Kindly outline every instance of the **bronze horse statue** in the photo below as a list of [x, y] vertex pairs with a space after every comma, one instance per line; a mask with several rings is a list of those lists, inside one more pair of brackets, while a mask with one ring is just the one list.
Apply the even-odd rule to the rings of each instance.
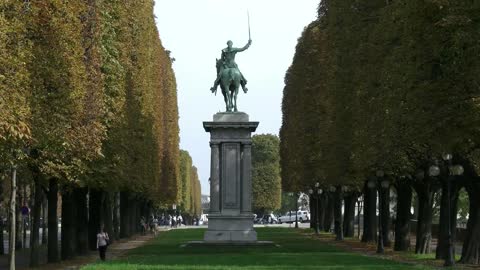
[[245, 93], [249, 90], [246, 87], [247, 81], [238, 68], [237, 64], [235, 62], [235, 56], [238, 52], [242, 52], [249, 48], [252, 42], [250, 38], [248, 42], [243, 48], [237, 48], [233, 47], [233, 42], [229, 40], [227, 43], [227, 48], [223, 49], [221, 59], [216, 59], [216, 63], [217, 77], [212, 88], [210, 90], [215, 93], [216, 93], [218, 85], [220, 85], [225, 102], [227, 112], [237, 112], [237, 96], [240, 85]]
[[231, 68], [225, 67], [222, 69], [223, 62], [221, 59], [217, 59], [216, 62], [217, 74], [219, 74], [220, 80], [219, 86], [220, 85], [226, 106], [226, 112], [238, 112], [237, 105], [237, 97], [239, 88], [241, 84], [242, 76], [240, 72], [237, 68]]

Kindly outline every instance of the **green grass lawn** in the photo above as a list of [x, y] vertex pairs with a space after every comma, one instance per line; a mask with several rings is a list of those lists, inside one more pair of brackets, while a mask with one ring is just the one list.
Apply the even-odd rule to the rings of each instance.
[[[415, 259], [421, 261], [436, 260], [436, 253], [418, 254], [413, 253], [409, 252], [406, 252], [405, 255], [407, 257]], [[461, 258], [461, 254], [455, 254], [455, 261], [459, 261]]]
[[128, 256], [117, 260], [94, 264], [83, 267], [82, 270], [98, 270], [103, 269], [114, 270], [125, 270], [142, 269], [146, 270], [161, 269], [244, 269], [348, 269], [363, 269], [367, 270], [382, 269], [431, 269], [424, 266], [415, 266], [372, 257], [349, 253], [310, 238], [302, 234], [305, 230], [298, 231], [286, 228], [256, 228], [260, 240], [270, 240], [280, 245], [280, 247], [197, 247], [180, 248], [181, 244], [191, 240], [199, 240], [203, 238], [203, 229], [176, 230], [163, 233], [154, 240], [145, 245], [129, 252]]

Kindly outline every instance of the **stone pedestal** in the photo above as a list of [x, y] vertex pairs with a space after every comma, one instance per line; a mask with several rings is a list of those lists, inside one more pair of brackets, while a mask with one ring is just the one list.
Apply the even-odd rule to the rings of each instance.
[[211, 134], [210, 144], [211, 148], [210, 202], [210, 209], [208, 217], [208, 229], [204, 236], [204, 241], [208, 243], [235, 242], [256, 242], [257, 236], [253, 228], [252, 197], [251, 162], [251, 133], [255, 131], [259, 122], [250, 122], [247, 113], [235, 112], [237, 113], [218, 113], [214, 115], [213, 122], [203, 122], [205, 130]]

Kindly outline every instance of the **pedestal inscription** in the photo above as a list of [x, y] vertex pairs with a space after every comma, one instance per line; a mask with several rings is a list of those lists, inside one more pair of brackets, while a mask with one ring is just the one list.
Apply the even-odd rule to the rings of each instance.
[[223, 201], [224, 209], [239, 209], [240, 174], [239, 166], [240, 164], [240, 145], [237, 143], [226, 143], [222, 145], [223, 151], [223, 157], [222, 176], [223, 196]]
[[256, 130], [259, 122], [249, 122], [247, 113], [216, 113], [213, 122], [204, 122], [204, 129], [211, 134], [211, 155], [210, 196], [210, 205], [208, 229], [204, 237], [205, 242], [254, 242], [258, 239], [253, 228], [253, 215], [251, 211], [252, 196], [251, 167], [251, 133]]

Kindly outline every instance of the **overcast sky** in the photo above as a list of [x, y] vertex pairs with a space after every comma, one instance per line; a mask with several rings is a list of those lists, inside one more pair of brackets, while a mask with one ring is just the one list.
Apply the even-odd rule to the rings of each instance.
[[235, 47], [243, 47], [248, 41], [247, 9], [250, 14], [251, 33], [253, 42], [249, 49], [236, 55], [236, 61], [240, 69], [248, 81], [249, 93], [245, 94], [240, 90], [238, 97], [238, 109], [249, 114], [251, 121], [260, 121], [256, 134], [267, 133], [278, 134], [281, 124], [281, 103], [285, 74], [292, 61], [297, 41], [305, 27], [316, 18], [316, 10], [320, 0], [160, 0], [156, 0], [155, 11], [160, 37], [165, 48], [172, 51], [172, 55], [176, 60], [173, 65], [177, 79], [180, 129], [180, 147], [189, 152], [198, 171], [202, 187], [202, 194], [209, 194], [209, 186], [208, 182], [210, 166], [209, 134], [204, 131], [202, 121], [212, 121], [213, 114], [226, 110], [220, 88], [216, 97], [209, 90], [216, 78], [215, 59], [220, 57], [220, 51], [225, 47], [228, 40], [232, 40]]

